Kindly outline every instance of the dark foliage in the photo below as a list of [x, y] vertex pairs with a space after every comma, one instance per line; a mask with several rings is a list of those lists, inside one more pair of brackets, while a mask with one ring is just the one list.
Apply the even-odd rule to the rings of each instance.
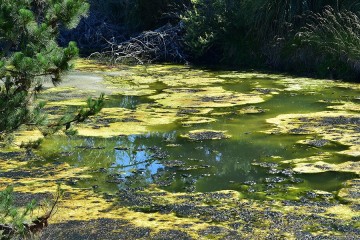
[[200, 0], [195, 2], [193, 8], [186, 12], [184, 18], [186, 29], [185, 39], [194, 61], [207, 61], [207, 59], [215, 59], [215, 63], [222, 63], [235, 66], [256, 67], [268, 67], [278, 70], [282, 70], [307, 74], [315, 74], [319, 77], [358, 80], [360, 58], [356, 55], [359, 50], [358, 39], [360, 34], [358, 28], [359, 23], [360, 3], [356, 1], [345, 0], [341, 1], [321, 0], [314, 1], [306, 0], [257, 0], [253, 1], [247, 0]]

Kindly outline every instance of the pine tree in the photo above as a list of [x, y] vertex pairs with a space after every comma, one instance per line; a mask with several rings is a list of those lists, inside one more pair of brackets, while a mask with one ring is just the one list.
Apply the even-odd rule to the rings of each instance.
[[45, 119], [41, 112], [44, 105], [42, 103], [35, 105], [34, 100], [36, 96], [43, 88], [44, 83], [50, 81], [55, 85], [60, 84], [62, 74], [67, 71], [72, 67], [70, 61], [78, 55], [78, 48], [74, 42], [70, 42], [67, 47], [60, 47], [57, 43], [57, 39], [60, 29], [65, 28], [70, 29], [76, 27], [82, 17], [85, 17], [89, 8], [89, 4], [84, 0], [0, 0], [0, 119], [0, 136], [11, 132], [17, 129], [24, 124], [29, 124], [34, 125], [41, 124]]

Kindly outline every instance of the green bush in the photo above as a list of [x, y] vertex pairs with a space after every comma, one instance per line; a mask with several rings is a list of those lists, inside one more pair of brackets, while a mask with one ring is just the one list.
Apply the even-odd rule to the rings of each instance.
[[24, 224], [29, 218], [36, 206], [35, 202], [34, 200], [27, 204], [27, 206], [22, 210], [14, 205], [14, 201], [13, 188], [8, 186], [6, 189], [0, 192], [0, 237], [5, 237], [5, 240], [11, 236], [24, 236], [28, 233]]
[[[355, 79], [360, 77], [360, 18], [353, 12], [345, 10], [338, 12], [328, 6], [322, 13], [314, 14], [312, 16], [312, 20], [295, 36], [301, 40], [302, 44], [311, 46], [318, 55], [323, 57], [322, 61], [319, 61], [319, 70], [325, 69], [333, 77], [337, 77]], [[324, 74], [321, 70], [320, 73]], [[324, 77], [329, 77], [325, 75]]]
[[172, 21], [179, 16], [181, 11], [190, 4], [190, 0], [151, 0], [153, 1], [145, 0], [92, 0], [91, 3], [92, 9], [100, 13], [108, 18], [110, 22], [124, 26], [129, 32], [136, 32], [147, 30], [151, 30]]
[[259, 46], [259, 41], [254, 36], [250, 30], [252, 26], [255, 13], [254, 3], [249, 0], [216, 0], [212, 1], [204, 0], [199, 0], [194, 3], [193, 9], [186, 12], [183, 17], [186, 32], [185, 41], [192, 55], [197, 59], [209, 59], [209, 54], [212, 59], [216, 59], [226, 64], [239, 65], [251, 65], [256, 63], [259, 56], [254, 52]]
[[11, 0], [2, 0], [0, 4], [0, 78], [3, 82], [0, 86], [0, 135], [17, 129], [23, 124], [29, 124], [33, 125], [43, 122], [44, 118], [41, 114], [42, 103], [34, 107], [33, 103], [36, 98], [37, 93], [41, 92], [43, 83], [47, 81], [52, 81], [55, 85], [60, 82], [62, 73], [71, 68], [70, 60], [77, 56], [78, 50], [74, 42], [70, 42], [68, 46], [64, 48], [59, 47], [56, 41], [61, 26], [68, 28], [74, 28], [80, 20], [80, 18], [86, 15], [88, 9], [88, 5], [85, 0], [62, 0], [40, 1], [19, 0], [15, 2]]
[[215, 63], [221, 63], [251, 67], [270, 67], [279, 70], [283, 70], [309, 74], [314, 74], [323, 77], [354, 79], [359, 78], [360, 67], [359, 62], [359, 37], [360, 33], [359, 26], [360, 2], [347, 0], [341, 1], [327, 0], [214, 0], [195, 0], [192, 8], [183, 15], [186, 30], [185, 39], [189, 51], [196, 61], [203, 61], [208, 64], [210, 59]]
[[[37, 103], [37, 94], [42, 91], [44, 82], [51, 82], [55, 85], [59, 84], [63, 73], [73, 68], [71, 62], [78, 54], [78, 48], [74, 42], [70, 42], [67, 47], [60, 47], [56, 41], [61, 27], [70, 29], [76, 27], [82, 17], [86, 16], [89, 6], [86, 0], [53, 0], [49, 1], [19, 0], [15, 2], [11, 0], [1, 0], [0, 5], [0, 78], [2, 82], [0, 82], [0, 142], [6, 139], [10, 139], [9, 135], [23, 125], [38, 126], [41, 131], [40, 125], [45, 124], [46, 118], [42, 111], [45, 103]], [[97, 101], [88, 100], [88, 106], [71, 119], [65, 121], [63, 117], [59, 122], [48, 125], [43, 129], [46, 133], [56, 130], [60, 127], [69, 125], [73, 122], [81, 122], [87, 117], [95, 114], [102, 108], [104, 98], [102, 94]], [[47, 129], [52, 126], [51, 130]]]

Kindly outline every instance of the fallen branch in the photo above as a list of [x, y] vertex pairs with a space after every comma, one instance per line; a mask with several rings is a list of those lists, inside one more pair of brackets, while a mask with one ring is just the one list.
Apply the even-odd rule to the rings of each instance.
[[170, 24], [167, 24], [153, 31], [146, 31], [137, 36], [125, 42], [117, 43], [115, 39], [107, 40], [107, 47], [102, 51], [91, 54], [89, 58], [95, 59], [99, 61], [104, 61], [113, 64], [119, 63], [142, 64], [156, 62], [186, 62], [186, 56], [183, 51], [183, 42], [182, 33], [183, 31], [181, 22], [174, 26]]
[[24, 223], [24, 226], [27, 232], [32, 234], [32, 235], [36, 234], [40, 232], [46, 227], [48, 226], [48, 221], [53, 214], [55, 210], [55, 208], [58, 204], [58, 203], [61, 198], [61, 192], [58, 192], [55, 199], [54, 203], [52, 205], [51, 209], [44, 215], [33, 220], [30, 224]]
[[[49, 211], [48, 211], [43, 215], [44, 216], [38, 217], [30, 223], [22, 223], [23, 230], [21, 230], [21, 233], [26, 236], [33, 236], [41, 232], [44, 228], [48, 226], [48, 221], [55, 213], [56, 206], [57, 206], [62, 196], [63, 191], [62, 191], [60, 187], [59, 186], [53, 203]], [[19, 227], [17, 227], [11, 224], [0, 224], [0, 238], [3, 239], [12, 239], [18, 235], [20, 235], [19, 231]]]

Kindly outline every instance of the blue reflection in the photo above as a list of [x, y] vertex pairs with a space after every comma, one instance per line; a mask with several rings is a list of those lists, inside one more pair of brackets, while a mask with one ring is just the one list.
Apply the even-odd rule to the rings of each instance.
[[146, 175], [151, 174], [155, 174], [161, 168], [164, 166], [162, 165], [152, 157], [153, 153], [147, 149], [143, 150], [128, 149], [126, 150], [115, 150], [115, 162], [112, 167], [118, 168], [122, 172], [124, 176], [129, 176], [135, 173], [140, 174], [146, 173]]

